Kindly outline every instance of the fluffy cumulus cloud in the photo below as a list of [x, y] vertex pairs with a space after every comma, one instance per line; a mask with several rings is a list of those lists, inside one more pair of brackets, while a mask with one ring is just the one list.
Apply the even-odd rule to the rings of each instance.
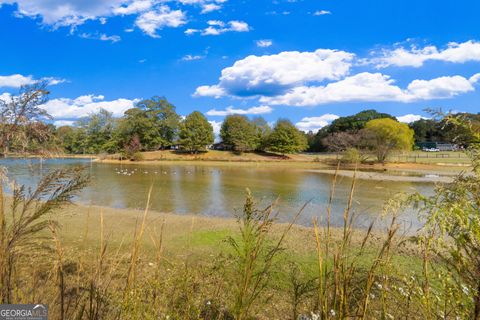
[[45, 77], [40, 79], [36, 79], [30, 75], [27, 76], [19, 74], [15, 74], [11, 75], [0, 75], [0, 87], [4, 88], [8, 87], [9, 88], [19, 88], [25, 85], [31, 85], [39, 81], [46, 81], [50, 85], [56, 85], [64, 82], [67, 80], [51, 77]]
[[156, 31], [162, 29], [165, 27], [171, 27], [175, 28], [185, 24], [186, 22], [186, 17], [185, 13], [181, 10], [172, 10], [167, 6], [162, 6], [154, 10], [143, 13], [137, 18], [135, 22], [136, 26], [146, 33], [152, 37], [159, 37]]
[[[475, 86], [480, 80], [480, 73], [475, 74], [469, 78], [462, 75], [454, 75], [439, 77], [432, 79], [415, 79], [405, 86], [398, 85], [389, 75], [376, 71], [352, 72], [361, 68], [366, 69], [373, 64], [378, 67], [393, 65], [402, 66], [420, 66], [427, 60], [438, 60], [456, 63], [464, 63], [470, 61], [480, 61], [480, 42], [472, 40], [461, 43], [449, 43], [446, 48], [427, 47], [420, 49], [413, 48], [409, 51], [400, 48], [372, 59], [361, 58], [350, 52], [328, 49], [321, 49], [311, 52], [285, 51], [277, 54], [257, 56], [252, 55], [237, 61], [233, 65], [222, 70], [217, 84], [198, 86], [193, 96], [200, 97], [213, 97], [258, 98], [261, 103], [271, 105], [312, 106], [341, 102], [398, 102], [407, 103], [424, 100], [446, 99], [470, 92], [475, 91]], [[209, 21], [211, 27], [224, 27], [223, 21]], [[268, 40], [259, 40], [256, 45], [269, 46]]]
[[[422, 100], [443, 99], [453, 97], [463, 93], [474, 91], [474, 82], [461, 76], [443, 77], [430, 80], [413, 80], [405, 90], [394, 84], [395, 81], [388, 76], [380, 73], [371, 73], [365, 72], [347, 77], [339, 81], [330, 83], [325, 86], [302, 86], [294, 88], [285, 94], [273, 97], [262, 97], [259, 101], [275, 105], [312, 106], [331, 103], [344, 102], [360, 102], [364, 101], [379, 102], [387, 101], [396, 102], [412, 102]], [[470, 79], [477, 79], [476, 75]]]
[[332, 114], [325, 114], [320, 116], [314, 117], [306, 117], [302, 119], [298, 122], [296, 123], [296, 127], [301, 130], [305, 132], [307, 132], [311, 131], [315, 132], [328, 125], [333, 121], [339, 118], [339, 116]]
[[420, 116], [422, 115], [411, 114], [407, 114], [405, 115], [396, 117], [399, 122], [407, 123], [411, 123], [422, 119], [429, 119], [428, 117]]
[[217, 85], [212, 85], [214, 86], [201, 86], [197, 88], [193, 96], [198, 97], [210, 97], [219, 98], [226, 95], [226, 93], [223, 88]]
[[379, 53], [372, 53], [376, 56], [368, 61], [374, 64], [379, 68], [383, 68], [391, 66], [404, 67], [420, 67], [427, 61], [441, 61], [455, 63], [464, 63], [470, 61], [480, 61], [480, 42], [471, 40], [462, 43], [450, 42], [445, 49], [440, 49], [435, 46], [428, 46], [421, 48], [412, 45], [410, 48], [399, 47], [392, 50], [388, 49], [383, 50]]
[[283, 52], [273, 55], [256, 56], [252, 55], [236, 62], [233, 66], [223, 69], [218, 84], [211, 86], [202, 86], [196, 89], [195, 96], [211, 96], [218, 97], [222, 95], [247, 96], [261, 95], [266, 96], [274, 96], [285, 92], [294, 87], [309, 82], [319, 82], [325, 80], [336, 80], [346, 75], [350, 70], [354, 55], [343, 51], [320, 49], [313, 52]]
[[33, 84], [35, 81], [32, 76], [26, 76], [19, 74], [14, 74], [12, 75], [4, 76], [0, 76], [0, 87], [5, 87], [18, 88], [24, 85], [26, 85]]
[[224, 116], [236, 114], [243, 115], [252, 115], [267, 114], [272, 112], [274, 110], [269, 106], [261, 106], [253, 107], [246, 109], [237, 109], [231, 106], [229, 107], [228, 107], [224, 110], [220, 110], [212, 109], [205, 113], [210, 116]]
[[75, 99], [62, 98], [49, 100], [47, 103], [42, 106], [48, 113], [54, 117], [57, 121], [64, 120], [78, 119], [87, 116], [92, 113], [98, 112], [101, 108], [113, 113], [114, 116], [118, 117], [122, 116], [125, 111], [133, 107], [138, 100], [122, 99], [123, 98], [109, 101], [105, 101], [104, 96], [100, 95], [97, 96], [93, 95], [84, 95], [86, 96], [81, 96]]

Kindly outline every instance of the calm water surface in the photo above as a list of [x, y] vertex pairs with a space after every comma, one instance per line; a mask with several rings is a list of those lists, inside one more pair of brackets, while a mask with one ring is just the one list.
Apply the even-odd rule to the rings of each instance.
[[[7, 167], [9, 177], [19, 183], [33, 186], [42, 176], [51, 170], [68, 166], [82, 165], [91, 173], [92, 181], [89, 187], [81, 193], [76, 200], [82, 203], [120, 208], [144, 208], [149, 187], [153, 182], [152, 210], [182, 214], [198, 214], [214, 216], [231, 217], [242, 207], [246, 187], [250, 188], [255, 197], [259, 199], [261, 205], [266, 205], [279, 197], [279, 218], [287, 222], [307, 201], [311, 201], [303, 213], [299, 222], [310, 226], [313, 217], [325, 217], [325, 211], [329, 196], [332, 175], [314, 172], [306, 169], [294, 169], [286, 167], [274, 167], [250, 165], [246, 166], [224, 165], [178, 165], [174, 164], [156, 165], [127, 165], [92, 163], [88, 160], [80, 159], [55, 159], [43, 160], [42, 164], [39, 159], [0, 159], [0, 166]], [[365, 226], [373, 219], [378, 218], [385, 200], [400, 192], [412, 193], [417, 191], [426, 194], [432, 194], [434, 183], [424, 183], [358, 180], [354, 200], [354, 209], [359, 214], [358, 225]], [[332, 214], [333, 225], [341, 225], [343, 218], [343, 210], [346, 205], [351, 184], [351, 179], [345, 177], [338, 180]], [[414, 228], [419, 225], [413, 212], [407, 212], [404, 216], [404, 222]]]

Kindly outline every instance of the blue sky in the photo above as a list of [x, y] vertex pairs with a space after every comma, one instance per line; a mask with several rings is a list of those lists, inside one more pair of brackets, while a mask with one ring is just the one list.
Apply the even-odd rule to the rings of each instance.
[[156, 95], [166, 96], [177, 108], [179, 114], [185, 115], [194, 110], [202, 111], [217, 126], [227, 114], [261, 115], [271, 122], [281, 118], [289, 118], [303, 130], [316, 130], [339, 116], [347, 115], [369, 108], [390, 113], [405, 121], [428, 115], [422, 110], [429, 108], [474, 112], [479, 112], [480, 58], [480, 26], [478, 20], [480, 2], [472, 0], [447, 1], [323, 0], [80, 0], [0, 0], [0, 96], [5, 99], [21, 85], [47, 78], [51, 83], [51, 99], [45, 107], [55, 118], [58, 124], [67, 123], [104, 107], [118, 116], [140, 99]]

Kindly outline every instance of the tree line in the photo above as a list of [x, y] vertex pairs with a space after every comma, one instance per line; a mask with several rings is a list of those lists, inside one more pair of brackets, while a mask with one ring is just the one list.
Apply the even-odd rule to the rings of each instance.
[[[69, 153], [75, 154], [82, 153], [90, 154], [107, 153], [123, 153], [125, 157], [132, 158], [142, 151], [152, 151], [166, 149], [172, 149], [192, 153], [204, 152], [209, 148], [213, 148], [215, 137], [213, 127], [202, 113], [198, 111], [192, 112], [183, 119], [176, 112], [175, 108], [165, 97], [154, 97], [139, 103], [133, 108], [126, 111], [123, 117], [116, 119], [109, 111], [101, 110], [79, 121], [73, 126], [64, 126], [57, 129], [59, 139], [64, 149]], [[306, 136], [300, 131], [288, 120], [279, 120], [272, 129], [263, 118], [250, 119], [240, 115], [232, 115], [226, 117], [222, 125], [220, 135], [222, 142], [216, 147], [226, 150], [238, 152], [261, 151], [272, 151], [284, 154], [302, 151], [308, 147]]]
[[[4, 156], [11, 152], [27, 153], [62, 152], [73, 154], [120, 154], [125, 158], [134, 160], [142, 156], [140, 152], [167, 149], [173, 149], [194, 154], [212, 148], [237, 152], [271, 152], [283, 155], [305, 151], [316, 152], [326, 151], [343, 152], [359, 160], [366, 154], [374, 154], [382, 163], [393, 150], [411, 150], [415, 142], [434, 141], [449, 142], [466, 145], [472, 140], [471, 135], [441, 119], [422, 119], [408, 125], [401, 123], [392, 115], [371, 110], [366, 110], [353, 115], [339, 118], [315, 133], [311, 132], [305, 133], [299, 130], [288, 119], [280, 119], [272, 126], [262, 117], [249, 118], [242, 115], [231, 115], [226, 117], [221, 126], [219, 137], [221, 142], [214, 144], [215, 138], [213, 127], [201, 112], [195, 111], [182, 118], [176, 111], [176, 107], [164, 97], [155, 96], [139, 102], [117, 119], [112, 113], [102, 109], [77, 121], [73, 125], [57, 127], [51, 124], [53, 118], [41, 107], [48, 99], [49, 93], [46, 83], [41, 82], [21, 88], [19, 94], [0, 101], [0, 151]], [[480, 128], [480, 115], [465, 114], [475, 127]]]
[[[377, 119], [389, 119], [397, 121], [395, 117], [387, 113], [380, 113], [375, 110], [369, 109], [350, 116], [341, 117], [335, 120], [329, 125], [324, 127], [316, 132], [307, 132], [309, 148], [307, 149], [312, 152], [335, 151], [340, 151], [356, 145], [363, 140], [362, 131], [366, 126], [369, 121]], [[451, 143], [466, 147], [471, 144], [474, 138], [471, 132], [461, 127], [452, 125], [442, 116], [436, 116], [437, 112], [428, 110], [434, 115], [429, 119], [421, 119], [413, 122], [408, 125], [413, 131], [414, 135], [414, 141], [416, 144], [424, 142], [440, 142]], [[480, 130], [480, 114], [462, 113], [457, 115], [472, 124], [474, 130]]]
[[[23, 87], [17, 95], [0, 101], [0, 135], [2, 139], [0, 146], [1, 154], [6, 155], [12, 152], [27, 153], [59, 152], [63, 151], [72, 154], [81, 154], [120, 153], [123, 157], [133, 159], [139, 156], [140, 152], [167, 149], [175, 149], [192, 153], [204, 152], [214, 144], [215, 138], [213, 127], [201, 112], [195, 111], [183, 118], [177, 114], [175, 106], [164, 97], [155, 96], [139, 102], [132, 108], [126, 111], [122, 117], [116, 119], [110, 111], [102, 109], [77, 121], [72, 125], [57, 127], [51, 124], [52, 118], [41, 106], [48, 100], [49, 92], [46, 88], [46, 83], [38, 83], [33, 85]], [[222, 125], [220, 136], [222, 140], [219, 148], [236, 152], [261, 151], [271, 151], [283, 154], [304, 151], [308, 146], [306, 136], [288, 120], [280, 119], [272, 129], [262, 117], [252, 119], [239, 115], [226, 116]]]

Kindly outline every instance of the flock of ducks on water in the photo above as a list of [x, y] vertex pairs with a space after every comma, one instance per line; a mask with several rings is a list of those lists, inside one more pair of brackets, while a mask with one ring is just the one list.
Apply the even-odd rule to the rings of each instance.
[[[131, 176], [135, 174], [139, 174], [152, 175], [150, 174], [157, 175], [162, 174], [166, 175], [170, 172], [164, 171], [154, 171], [140, 170], [137, 168], [133, 169], [129, 169], [115, 168], [115, 173], [118, 175]], [[186, 175], [187, 174], [193, 174], [193, 172], [189, 170], [185, 170]], [[174, 170], [173, 170], [169, 173], [176, 175], [178, 171]], [[202, 170], [202, 173], [205, 174], [205, 170]], [[214, 171], [210, 171], [211, 174]]]

